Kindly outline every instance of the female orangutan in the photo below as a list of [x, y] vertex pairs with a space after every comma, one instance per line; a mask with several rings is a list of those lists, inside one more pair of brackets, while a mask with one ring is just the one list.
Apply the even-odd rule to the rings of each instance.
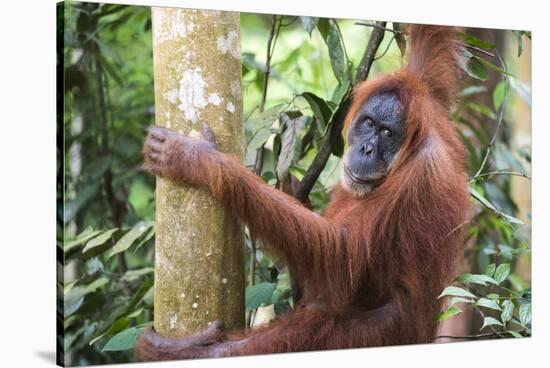
[[218, 151], [213, 141], [191, 138], [163, 128], [151, 127], [144, 149], [146, 167], [153, 173], [180, 183], [205, 188], [243, 221], [250, 230], [285, 261], [302, 294], [300, 301], [289, 315], [265, 327], [249, 331], [222, 331], [219, 323], [214, 323], [203, 332], [179, 339], [163, 338], [149, 328], [138, 340], [136, 355], [143, 360], [161, 360], [347, 348], [432, 342], [436, 327], [434, 318], [442, 308], [438, 295], [454, 276], [462, 256], [463, 232], [460, 225], [469, 217], [469, 199], [463, 146], [449, 118], [449, 110], [455, 98], [460, 75], [457, 60], [458, 43], [455, 39], [456, 30], [450, 27], [413, 25], [407, 30], [411, 51], [408, 65], [396, 73], [365, 82], [354, 91], [352, 104], [345, 122], [348, 149], [345, 153], [341, 184], [334, 190], [330, 203], [323, 217], [312, 212], [284, 193], [269, 187], [234, 158]]

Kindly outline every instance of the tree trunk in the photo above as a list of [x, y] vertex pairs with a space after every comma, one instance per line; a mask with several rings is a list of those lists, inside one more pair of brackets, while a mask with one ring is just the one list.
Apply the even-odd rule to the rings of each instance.
[[[205, 191], [188, 187], [179, 187], [159, 177], [156, 190], [156, 240], [154, 325], [156, 331], [165, 336], [177, 336], [202, 330], [213, 320], [221, 320], [225, 328], [243, 327], [244, 323], [244, 241], [242, 225]], [[202, 131], [201, 123], [208, 123], [216, 135], [221, 151], [231, 153], [243, 159], [244, 153], [244, 135], [242, 119], [242, 104], [239, 13], [165, 8], [152, 8], [156, 124], [190, 135], [195, 135]]]

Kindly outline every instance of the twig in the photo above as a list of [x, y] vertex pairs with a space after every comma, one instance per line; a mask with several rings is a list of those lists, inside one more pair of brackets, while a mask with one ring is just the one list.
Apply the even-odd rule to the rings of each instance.
[[[279, 21], [278, 27], [276, 27], [277, 23], [277, 15], [274, 15], [268, 39], [266, 54], [266, 62], [264, 70], [264, 76], [262, 92], [260, 103], [258, 108], [260, 113], [264, 112], [271, 66], [271, 60], [280, 28], [281, 28], [282, 20]], [[250, 265], [248, 284], [249, 286], [253, 286], [254, 282], [256, 266], [256, 258], [257, 250], [256, 239], [254, 238], [252, 233], [250, 233], [251, 244]], [[264, 145], [262, 144], [257, 150], [254, 168], [256, 175], [260, 176], [262, 171], [264, 152]], [[247, 312], [245, 317], [247, 328], [252, 320], [252, 313]]]
[[[497, 126], [487, 148], [484, 158], [479, 168], [474, 177], [478, 177], [483, 170], [486, 164], [492, 148], [497, 138], [501, 128], [504, 115], [504, 112], [509, 93], [505, 93], [504, 97], [499, 109], [499, 113], [497, 122]], [[497, 49], [496, 54], [502, 66], [505, 73], [507, 73], [507, 69], [506, 65], [500, 54]], [[507, 74], [504, 74], [503, 75], [503, 80], [505, 83], [508, 79]]]
[[[294, 195], [299, 201], [304, 202], [306, 201], [314, 185], [325, 166], [331, 154], [332, 148], [341, 136], [345, 117], [351, 103], [350, 89], [329, 122], [330, 130], [322, 142], [318, 152], [299, 185]], [[355, 84], [367, 79], [371, 67], [376, 53], [383, 39], [386, 28], [385, 29], [386, 22], [376, 22], [376, 27], [374, 27], [364, 54], [356, 73]]]
[[390, 40], [386, 48], [382, 54], [381, 55], [374, 58], [375, 61], [379, 59], [380, 59], [386, 55], [389, 50], [390, 47], [392, 43], [396, 38], [396, 35], [393, 35], [393, 36]]
[[396, 34], [401, 33], [405, 33], [404, 31], [391, 29], [384, 26], [380, 26], [379, 23], [386, 23], [384, 22], [369, 23], [361, 22], [356, 22], [353, 24], [363, 26], [375, 28], [381, 30], [390, 32]]
[[485, 50], [475, 46], [470, 45], [463, 43], [458, 43], [463, 47], [469, 49], [474, 50], [480, 53], [490, 57], [495, 57], [495, 55]]
[[499, 337], [506, 334], [505, 332], [493, 332], [489, 333], [480, 334], [468, 335], [460, 335], [456, 336], [446, 335], [439, 335], [434, 338], [436, 339], [446, 338], [453, 339], [481, 339], [489, 337], [495, 337], [493, 336]]
[[469, 180], [470, 183], [474, 182], [480, 179], [480, 178], [497, 175], [501, 175], [518, 176], [531, 180], [531, 177], [523, 173], [514, 171], [500, 170], [495, 170], [497, 171], [493, 171], [480, 174], [474, 177]]

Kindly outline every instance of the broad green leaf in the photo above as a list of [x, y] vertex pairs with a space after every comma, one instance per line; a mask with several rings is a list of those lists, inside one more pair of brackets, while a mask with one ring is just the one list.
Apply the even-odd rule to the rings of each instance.
[[494, 278], [497, 283], [499, 284], [505, 280], [509, 276], [510, 272], [510, 264], [506, 263], [505, 263], [498, 266], [495, 272]]
[[474, 302], [470, 299], [459, 297], [453, 297], [451, 301], [451, 305], [453, 305], [459, 303], [472, 303]]
[[257, 308], [263, 305], [267, 305], [271, 304], [272, 296], [277, 284], [273, 283], [262, 282], [247, 288], [245, 297], [246, 303], [246, 309], [249, 310]]
[[437, 297], [440, 298], [444, 296], [454, 296], [470, 298], [476, 298], [476, 296], [470, 292], [462, 288], [454, 286], [450, 286], [445, 288], [443, 292]]
[[514, 337], [515, 338], [522, 338], [523, 336], [517, 332], [512, 330], [507, 330], [506, 333], [507, 333]]
[[520, 306], [519, 311], [519, 315], [520, 321], [523, 325], [527, 325], [531, 323], [531, 303], [527, 303], [529, 304], [524, 304]]
[[82, 253], [85, 253], [92, 249], [100, 246], [104, 244], [109, 240], [116, 231], [118, 231], [118, 228], [114, 228], [104, 232], [100, 235], [90, 240], [86, 243], [86, 245], [82, 251]]
[[488, 282], [489, 283], [496, 283], [496, 281], [492, 278], [486, 275], [480, 274], [476, 274], [464, 273], [457, 277], [457, 280], [465, 284], [469, 284], [470, 283], [482, 285], [486, 286]]
[[314, 94], [309, 92], [306, 92], [300, 95], [304, 97], [310, 106], [317, 121], [317, 127], [319, 132], [324, 136], [326, 131], [328, 122], [329, 122], [332, 115], [332, 112], [327, 103], [322, 99]]
[[446, 310], [442, 312], [437, 316], [436, 320], [439, 321], [443, 321], [449, 319], [449, 318], [459, 314], [463, 311], [462, 310], [456, 307], [452, 306]]
[[503, 309], [501, 315], [501, 320], [505, 323], [512, 319], [514, 309], [514, 305], [512, 301], [508, 299], [502, 303]]
[[458, 35], [466, 44], [484, 49], [491, 50], [496, 48], [497, 47], [493, 44], [489, 42], [480, 39], [472, 35], [464, 33], [465, 32], [458, 32]]
[[506, 214], [499, 210], [476, 190], [472, 187], [470, 185], [469, 190], [470, 194], [477, 200], [486, 207], [490, 209], [508, 221], [512, 223], [521, 224], [524, 222], [512, 216]]
[[335, 19], [322, 18], [317, 22], [317, 27], [321, 34], [327, 46], [333, 72], [337, 80], [341, 85], [348, 77], [348, 70], [347, 61], [343, 45], [343, 41], [340, 36], [340, 33]]
[[319, 19], [320, 18], [314, 17], [304, 16], [300, 16], [300, 19], [302, 23], [303, 27], [306, 32], [311, 37], [312, 32], [315, 28]]
[[480, 298], [476, 303], [477, 306], [488, 308], [495, 310], [500, 311], [502, 310], [497, 301], [495, 300], [484, 298]]
[[149, 229], [153, 223], [139, 222], [128, 232], [121, 238], [117, 242], [110, 250], [107, 255], [108, 257], [112, 257], [112, 256], [125, 251], [132, 246], [133, 243]]
[[134, 348], [138, 338], [143, 331], [145, 327], [132, 327], [121, 332], [112, 337], [105, 345], [101, 351], [123, 351], [128, 350]]
[[464, 97], [479, 93], [486, 92], [487, 90], [488, 89], [484, 86], [472, 85], [464, 88], [460, 93], [460, 97]]
[[483, 325], [480, 330], [484, 329], [486, 327], [494, 325], [503, 326], [503, 324], [499, 321], [492, 317], [486, 317], [485, 316]]
[[513, 74], [493, 64], [482, 58], [475, 56], [473, 57], [480, 62], [483, 66], [487, 67], [510, 77], [515, 77]]
[[490, 277], [493, 277], [494, 274], [496, 269], [496, 264], [492, 263], [485, 268], [484, 274]]
[[102, 232], [102, 230], [98, 230], [92, 231], [91, 229], [87, 229], [76, 237], [75, 239], [71, 241], [66, 244], [65, 245], [63, 249], [65, 253], [82, 244], [86, 242], [96, 236]]
[[139, 269], [129, 270], [122, 276], [121, 280], [128, 281], [133, 281], [140, 278], [145, 275], [152, 274], [155, 270], [151, 267], [146, 267]]
[[523, 51], [523, 44], [522, 35], [522, 31], [512, 31], [518, 44], [518, 50], [517, 57], [519, 58], [521, 55]]
[[396, 33], [394, 33], [395, 40], [400, 51], [402, 57], [406, 56], [405, 55], [407, 46], [407, 42], [405, 34], [405, 28], [401, 23], [393, 22], [392, 23], [392, 27], [395, 32], [396, 30]]
[[299, 167], [295, 166], [291, 166], [289, 169], [289, 173], [294, 176], [299, 180], [301, 181], [303, 178], [305, 174], [305, 170]]
[[497, 112], [501, 106], [503, 102], [506, 95], [509, 91], [509, 84], [506, 82], [502, 81], [497, 84], [497, 85], [494, 90], [492, 95], [494, 108]]
[[249, 151], [253, 151], [259, 148], [265, 144], [269, 138], [273, 133], [272, 127], [266, 126], [257, 130], [248, 144], [247, 149]]
[[281, 181], [285, 181], [288, 175], [290, 166], [296, 163], [299, 158], [301, 147], [301, 138], [305, 125], [305, 119], [299, 112], [299, 115], [282, 114], [281, 119], [286, 128], [281, 135], [281, 148], [276, 168], [277, 176]]

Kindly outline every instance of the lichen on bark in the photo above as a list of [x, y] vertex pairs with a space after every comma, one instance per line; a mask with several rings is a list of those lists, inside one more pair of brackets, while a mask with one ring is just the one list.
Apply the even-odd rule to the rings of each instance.
[[[220, 319], [226, 328], [242, 327], [244, 320], [244, 240], [242, 226], [208, 193], [199, 189], [178, 186], [159, 177], [156, 190], [155, 301], [154, 325], [157, 332], [166, 336], [177, 336], [202, 330], [213, 320]], [[242, 159], [244, 154], [244, 134], [242, 120], [242, 104], [239, 13], [167, 8], [152, 8], [156, 124], [191, 135], [201, 131], [201, 122], [208, 123], [216, 135], [221, 151], [233, 154]]]

